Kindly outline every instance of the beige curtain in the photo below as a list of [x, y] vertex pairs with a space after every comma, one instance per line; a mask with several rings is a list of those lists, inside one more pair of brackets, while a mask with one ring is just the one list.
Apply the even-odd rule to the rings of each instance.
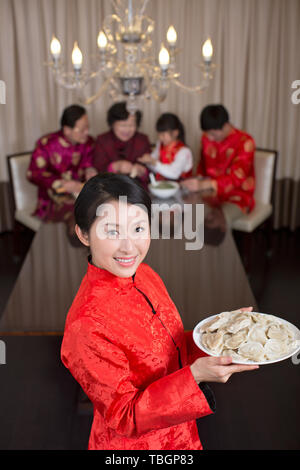
[[[228, 108], [233, 124], [246, 130], [254, 136], [258, 146], [278, 150], [279, 154], [276, 177], [275, 198], [275, 227], [287, 226], [293, 229], [300, 225], [300, 200], [299, 191], [300, 169], [300, 106], [292, 103], [292, 83], [300, 77], [299, 33], [300, 29], [300, 1], [295, 0], [151, 0], [145, 12], [155, 20], [156, 29], [154, 41], [157, 53], [170, 23], [174, 25], [178, 33], [181, 52], [178, 61], [182, 82], [195, 86], [199, 80], [199, 64], [201, 60], [201, 44], [210, 35], [215, 49], [214, 61], [217, 65], [215, 77], [209, 89], [197, 96], [189, 94], [172, 87], [165, 102], [161, 104], [149, 101], [141, 105], [144, 116], [141, 129], [155, 142], [155, 122], [160, 113], [167, 110], [177, 113], [186, 126], [187, 140], [197, 160], [200, 138], [199, 113], [206, 104], [221, 102]], [[62, 109], [76, 100], [76, 95], [57, 86], [44, 63], [49, 59], [49, 45], [53, 33], [62, 42], [64, 58], [70, 69], [71, 63], [70, 57], [74, 41], [78, 40], [85, 59], [88, 55], [96, 53], [96, 38], [105, 16], [113, 11], [109, 0], [0, 0], [0, 79], [5, 81], [7, 89], [6, 104], [0, 104], [0, 181], [7, 181], [6, 154], [32, 149], [38, 137], [57, 128]], [[95, 136], [106, 129], [106, 111], [110, 104], [109, 98], [105, 97], [88, 107], [92, 132]], [[95, 79], [88, 89], [88, 93], [95, 93], [99, 85]], [[0, 231], [5, 229], [4, 217], [0, 215]]]

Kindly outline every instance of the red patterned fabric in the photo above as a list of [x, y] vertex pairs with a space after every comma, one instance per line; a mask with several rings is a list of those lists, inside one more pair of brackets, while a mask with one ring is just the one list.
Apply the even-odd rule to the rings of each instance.
[[179, 313], [170, 298], [160, 277], [147, 264], [141, 264], [132, 278], [120, 278], [89, 263], [88, 269], [67, 316], [61, 351], [62, 360], [94, 405], [94, 417], [89, 442], [89, 449], [108, 450], [143, 450], [202, 449], [195, 419], [213, 413], [205, 396], [194, 379], [189, 366], [190, 361], [202, 355], [193, 344], [191, 333], [185, 334]]
[[217, 181], [217, 196], [214, 198], [210, 198], [212, 203], [219, 204], [226, 202], [237, 204], [244, 212], [250, 212], [255, 206], [254, 196], [255, 184], [254, 159], [255, 143], [252, 137], [243, 131], [233, 128], [232, 132], [222, 141], [218, 142], [210, 140], [206, 134], [203, 134], [201, 143], [202, 151], [200, 160], [197, 171], [197, 174], [210, 177]]
[[38, 200], [37, 207], [34, 214], [44, 220], [59, 221], [67, 218], [72, 214], [74, 203], [74, 198], [70, 195], [58, 195], [55, 190], [57, 182], [64, 179], [67, 180], [85, 181], [85, 172], [86, 168], [92, 167], [92, 158], [94, 146], [94, 140], [90, 136], [85, 144], [72, 144], [64, 135], [62, 130], [42, 137], [37, 141], [27, 173], [27, 177], [29, 181], [38, 186]]
[[[164, 164], [169, 164], [173, 163], [174, 160], [178, 151], [183, 147], [185, 147], [184, 143], [180, 141], [177, 141], [165, 146], [162, 143], [160, 146], [160, 150], [159, 161]], [[186, 178], [192, 176], [192, 170], [188, 171], [190, 172], [183, 172], [180, 176], [180, 178]], [[166, 178], [158, 173], [157, 172], [155, 176], [157, 180], [165, 180], [168, 178]]]
[[148, 137], [144, 134], [136, 132], [133, 137], [126, 142], [121, 141], [117, 138], [112, 130], [103, 134], [102, 134], [97, 137], [96, 141], [93, 166], [100, 172], [107, 172], [110, 164], [116, 161], [124, 159], [132, 163], [136, 163], [138, 158], [147, 153], [151, 153], [151, 146]]

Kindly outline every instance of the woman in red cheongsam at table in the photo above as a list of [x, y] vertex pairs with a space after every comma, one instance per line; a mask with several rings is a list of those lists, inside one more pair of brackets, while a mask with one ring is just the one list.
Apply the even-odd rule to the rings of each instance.
[[115, 175], [110, 173], [93, 177], [84, 186], [75, 203], [76, 233], [83, 244], [89, 248], [90, 254], [86, 273], [68, 313], [61, 350], [61, 359], [93, 404], [94, 410], [93, 422], [88, 446], [90, 450], [169, 450], [202, 449], [197, 430], [196, 419], [213, 413], [215, 408], [213, 395], [206, 383], [215, 381], [226, 382], [232, 373], [257, 367], [233, 364], [230, 357], [203, 357], [201, 351], [194, 345], [191, 332], [185, 332], [180, 316], [159, 275], [143, 262], [150, 245], [151, 199], [143, 187], [126, 175]]
[[249, 134], [234, 127], [229, 121], [229, 115], [226, 109], [221, 105], [210, 105], [204, 108], [200, 116], [200, 124], [203, 131], [201, 143], [201, 154], [197, 171], [198, 177], [182, 182], [182, 186], [192, 191], [201, 191], [207, 203], [217, 206], [222, 206], [226, 218], [229, 223], [244, 213], [248, 213], [252, 211], [255, 205], [254, 195], [255, 183], [254, 160], [255, 142]]
[[71, 105], [64, 110], [61, 119], [61, 130], [41, 137], [36, 144], [27, 173], [28, 180], [38, 186], [38, 201], [34, 215], [46, 222], [51, 221], [57, 222], [72, 219], [75, 198], [73, 196], [79, 193], [84, 182], [97, 173], [92, 166], [92, 161], [94, 146], [94, 140], [89, 134], [89, 126], [88, 117], [85, 109], [78, 105]]
[[193, 158], [191, 151], [185, 144], [185, 133], [183, 124], [175, 114], [169, 113], [164, 113], [159, 118], [156, 124], [156, 129], [158, 133], [159, 140], [154, 151], [150, 154], [152, 155], [146, 154], [139, 158], [139, 161], [147, 165], [149, 169], [155, 173], [157, 180], [167, 179], [178, 180], [182, 178], [186, 178], [192, 176]]
[[99, 172], [110, 172], [130, 175], [136, 178], [145, 185], [148, 180], [148, 172], [146, 167], [138, 164], [138, 158], [144, 154], [150, 152], [151, 146], [148, 137], [144, 134], [138, 131], [142, 117], [141, 111], [136, 111], [135, 114], [129, 114], [126, 107], [126, 102], [119, 102], [111, 106], [107, 113], [107, 122], [110, 130], [98, 136], [96, 140], [93, 164]]

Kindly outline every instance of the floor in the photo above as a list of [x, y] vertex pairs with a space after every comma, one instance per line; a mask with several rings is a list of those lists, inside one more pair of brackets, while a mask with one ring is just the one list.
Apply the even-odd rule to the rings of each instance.
[[[6, 348], [6, 364], [0, 366], [1, 385], [0, 390], [0, 450], [32, 449], [41, 450], [86, 449], [92, 417], [76, 384], [59, 359], [59, 355], [61, 340], [61, 336], [7, 336], [3, 338]], [[300, 262], [300, 230], [292, 233], [286, 229], [273, 232], [272, 239], [273, 252], [271, 258], [265, 255], [266, 250], [265, 239], [261, 233], [256, 234], [251, 253], [251, 270], [249, 280], [261, 312], [270, 312], [281, 317], [286, 310], [296, 323], [299, 313]], [[225, 436], [215, 429], [222, 429], [222, 423], [231, 419], [226, 403], [233, 397], [228, 395], [225, 388], [215, 385], [214, 390], [217, 396], [218, 412], [214, 418], [204, 418], [199, 426], [202, 442], [206, 449], [252, 449], [257, 447], [272, 449], [299, 449], [299, 431], [295, 429], [277, 436], [263, 432], [263, 427], [253, 424], [249, 427], [242, 427], [247, 411], [242, 408], [243, 412], [235, 414], [239, 417], [232, 424], [232, 432]], [[10, 233], [0, 235], [0, 314], [4, 308], [32, 239], [32, 233], [25, 231], [22, 237], [22, 245], [19, 259], [13, 260], [13, 239]], [[268, 374], [269, 368], [264, 373], [256, 371], [262, 375], [262, 389], [254, 392], [253, 398], [264, 413], [269, 412], [264, 393], [268, 386]], [[230, 393], [235, 395], [234, 401], [239, 405], [239, 382], [233, 377]], [[280, 396], [277, 406], [285, 406], [288, 412], [293, 413], [293, 405], [285, 402]], [[278, 377], [289, 385], [288, 368]], [[236, 240], [243, 256], [243, 240]], [[293, 387], [299, 387], [300, 395], [300, 381], [294, 379]], [[251, 380], [245, 374], [242, 379], [246, 383]], [[287, 423], [282, 423], [283, 428]]]

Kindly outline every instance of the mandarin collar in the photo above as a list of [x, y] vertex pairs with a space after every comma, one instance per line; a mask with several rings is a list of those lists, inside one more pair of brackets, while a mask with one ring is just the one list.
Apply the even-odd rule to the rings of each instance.
[[180, 140], [176, 140], [174, 141], [169, 144], [165, 146], [162, 144], [161, 143], [162, 148], [170, 151], [177, 146], [177, 144], [181, 142]]
[[98, 267], [92, 264], [90, 257], [89, 256], [88, 262], [87, 277], [90, 282], [94, 282], [109, 283], [111, 286], [121, 288], [127, 288], [133, 286], [139, 267], [137, 269], [136, 273], [132, 276], [125, 278], [117, 276], [104, 269]]

